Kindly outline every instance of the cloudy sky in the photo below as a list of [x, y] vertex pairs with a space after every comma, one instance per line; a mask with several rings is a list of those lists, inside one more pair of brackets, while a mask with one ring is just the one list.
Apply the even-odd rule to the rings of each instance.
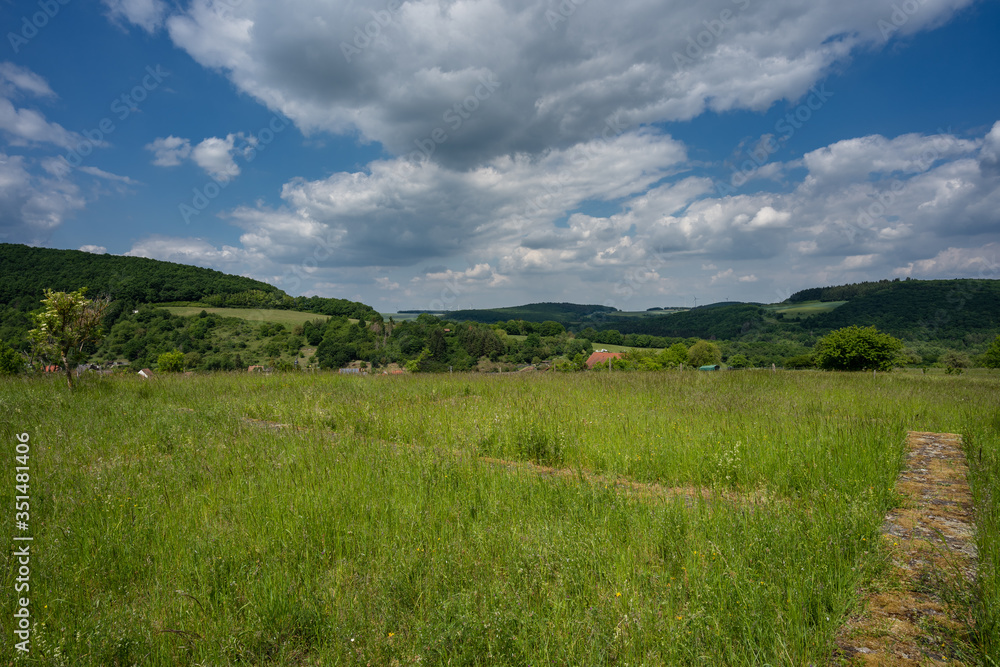
[[149, 257], [204, 266], [269, 281], [291, 293], [359, 299], [379, 309], [489, 307], [543, 301], [609, 304], [624, 310], [728, 300], [779, 301], [801, 288], [881, 278], [1000, 277], [1000, 2], [959, 0], [455, 0], [0, 0], [4, 39], [0, 49], [0, 241]]

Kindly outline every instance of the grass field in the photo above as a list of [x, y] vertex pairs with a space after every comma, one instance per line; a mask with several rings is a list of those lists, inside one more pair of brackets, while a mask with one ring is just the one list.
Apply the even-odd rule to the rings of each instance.
[[[737, 373], [639, 373], [353, 377], [293, 374], [89, 379], [71, 395], [56, 377], [0, 381], [0, 437], [8, 444], [0, 502], [14, 516], [16, 433], [30, 438], [31, 665], [392, 665], [485, 664], [660, 665], [827, 665], [834, 635], [863, 592], [884, 585], [890, 546], [879, 536], [882, 517], [900, 500], [894, 490], [906, 430], [958, 432], [964, 435], [977, 507], [980, 577], [966, 593], [970, 623], [950, 638], [951, 657], [984, 664], [1000, 651], [997, 486], [1000, 470], [1000, 377], [745, 372]], [[11, 657], [16, 567], [11, 540], [3, 556], [3, 654]]]
[[290, 326], [300, 325], [307, 321], [322, 320], [328, 320], [329, 316], [312, 313], [275, 309], [216, 308], [209, 307], [185, 306], [158, 306], [178, 316], [186, 317], [199, 314], [203, 310], [211, 314], [217, 314], [224, 317], [233, 317], [252, 321], [278, 323]]
[[821, 313], [829, 312], [848, 302], [845, 301], [831, 301], [827, 302], [813, 301], [808, 301], [792, 304], [776, 304], [763, 307], [774, 314], [782, 313], [786, 316], [797, 317], [806, 317]]

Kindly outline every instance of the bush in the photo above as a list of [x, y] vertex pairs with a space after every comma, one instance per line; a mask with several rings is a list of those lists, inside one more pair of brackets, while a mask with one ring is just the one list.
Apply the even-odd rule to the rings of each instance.
[[859, 371], [864, 370], [891, 370], [903, 350], [903, 342], [890, 335], [879, 332], [874, 326], [862, 327], [853, 325], [832, 332], [818, 341], [815, 347], [815, 357], [817, 365], [821, 368], [829, 370]]
[[988, 368], [1000, 368], [1000, 336], [997, 336], [992, 342], [983, 356], [983, 365]]
[[718, 346], [708, 341], [702, 340], [698, 340], [688, 351], [688, 364], [692, 366], [697, 367], [708, 365], [719, 365], [721, 362], [721, 352]]
[[4, 342], [0, 340], [0, 375], [12, 375], [20, 373], [23, 370], [24, 364], [19, 354]]
[[157, 369], [161, 372], [182, 372], [184, 368], [185, 356], [182, 352], [176, 350], [160, 354], [157, 359]]

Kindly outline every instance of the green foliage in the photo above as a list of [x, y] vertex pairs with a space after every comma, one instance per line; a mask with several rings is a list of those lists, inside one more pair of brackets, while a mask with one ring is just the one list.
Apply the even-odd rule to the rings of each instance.
[[532, 322], [543, 323], [548, 320], [563, 324], [580, 321], [592, 316], [616, 312], [615, 308], [606, 306], [565, 303], [550, 303], [546, 302], [523, 305], [514, 307], [478, 310], [461, 310], [448, 313], [449, 318], [459, 321], [473, 321], [483, 323], [496, 323], [508, 320], [521, 320]]
[[971, 360], [967, 354], [953, 350], [949, 350], [942, 355], [939, 359], [939, 363], [943, 365], [948, 369], [964, 369], [972, 366]]
[[708, 365], [717, 365], [721, 364], [721, 352], [718, 346], [714, 343], [703, 340], [698, 340], [688, 351], [688, 356], [687, 363], [691, 366], [698, 367]]
[[0, 340], [0, 375], [15, 375], [23, 371], [24, 366], [24, 362], [20, 355], [8, 345], [4, 341]]
[[667, 368], [676, 368], [683, 364], [688, 363], [688, 348], [682, 343], [678, 342], [663, 351], [659, 356], [659, 360], [662, 365]]
[[738, 353], [728, 358], [727, 365], [732, 368], [739, 369], [749, 368], [750, 364], [749, 358], [742, 354]]
[[84, 287], [71, 293], [57, 292], [46, 289], [42, 300], [43, 310], [33, 316], [37, 327], [28, 333], [36, 356], [60, 363], [65, 370], [69, 387], [73, 388], [72, 366], [84, 356], [84, 347], [97, 341], [101, 335], [101, 321], [109, 304], [107, 299], [90, 300], [85, 297], [88, 288]]
[[815, 357], [818, 367], [829, 370], [859, 371], [864, 370], [891, 370], [903, 349], [903, 342], [872, 327], [851, 326], [831, 332], [816, 344]]
[[983, 359], [983, 365], [988, 368], [1000, 368], [1000, 336], [997, 336], [992, 342], [985, 353]]
[[816, 360], [813, 354], [804, 354], [786, 358], [783, 363], [783, 367], [790, 369], [797, 369], [816, 368]]
[[799, 303], [809, 301], [847, 301], [858, 297], [887, 291], [900, 282], [899, 278], [892, 280], [885, 279], [878, 281], [870, 281], [829, 287], [811, 288], [794, 293], [785, 301], [789, 303]]
[[913, 280], [887, 283], [883, 288], [856, 297], [831, 312], [819, 314], [810, 319], [810, 327], [835, 329], [852, 325], [877, 327], [881, 331], [911, 340], [961, 340], [970, 333], [979, 332], [993, 336], [1000, 328], [1000, 280]]
[[159, 355], [157, 359], [157, 369], [161, 372], [182, 372], [184, 369], [185, 357], [184, 353], [176, 350], [172, 352], [166, 352]]
[[639, 333], [659, 336], [682, 337], [693, 337], [725, 339], [740, 337], [760, 328], [764, 322], [765, 311], [757, 304], [734, 304], [710, 307], [702, 307], [672, 314], [625, 318], [610, 316], [605, 319], [605, 328], [613, 328], [625, 333]]

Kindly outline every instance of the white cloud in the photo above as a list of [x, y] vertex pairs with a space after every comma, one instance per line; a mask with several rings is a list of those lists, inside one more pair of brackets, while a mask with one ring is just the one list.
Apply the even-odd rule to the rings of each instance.
[[128, 22], [138, 26], [148, 32], [152, 32], [161, 27], [168, 11], [167, 5], [161, 0], [102, 0], [108, 11], [109, 17], [116, 23]]
[[154, 153], [153, 165], [167, 167], [178, 166], [191, 155], [191, 151], [190, 140], [171, 135], [164, 138], [158, 138], [144, 147]]
[[1000, 279], [1000, 243], [991, 242], [979, 247], [951, 247], [941, 251], [931, 257], [910, 262], [905, 266], [896, 268], [893, 272], [894, 275], [918, 278], [941, 278], [964, 277], [991, 279]]
[[[517, 153], [538, 154], [550, 147], [565, 148], [600, 135], [609, 117], [616, 116], [624, 126], [690, 119], [709, 109], [719, 112], [737, 109], [764, 110], [779, 99], [796, 100], [859, 48], [881, 48], [885, 41], [878, 21], [889, 19], [893, 9], [867, 0], [845, 0], [835, 3], [801, 3], [796, 0], [722, 3], [733, 14], [716, 37], [706, 32], [706, 22], [718, 22], [721, 7], [675, 0], [636, 0], [627, 6], [581, 3], [567, 20], [551, 25], [545, 14], [555, 5], [501, 0], [457, 1], [443, 6], [436, 0], [410, 0], [391, 13], [383, 0], [358, 1], [298, 0], [292, 8], [274, 3], [195, 0], [165, 22], [172, 40], [204, 66], [225, 71], [238, 88], [291, 117], [303, 131], [359, 132], [363, 138], [381, 142], [394, 156], [407, 154], [439, 127], [448, 135], [435, 149], [435, 160], [466, 166]], [[893, 36], [909, 35], [941, 25], [973, 0], [925, 0]], [[451, 124], [446, 118], [448, 111], [470, 100], [463, 122]], [[488, 96], [481, 87], [484, 76], [500, 83]], [[696, 38], [708, 46], [690, 51]]]
[[211, 137], [203, 140], [191, 150], [191, 158], [214, 179], [225, 182], [231, 180], [240, 174], [240, 170], [233, 158], [234, 142], [237, 135], [230, 134], [225, 138]]
[[96, 254], [107, 254], [107, 248], [103, 246], [87, 244], [80, 247], [79, 250], [85, 252]]
[[[66, 149], [73, 149], [83, 140], [81, 136], [64, 128], [60, 124], [48, 122], [42, 113], [34, 109], [15, 106], [14, 101], [26, 95], [44, 98], [55, 98], [55, 94], [41, 77], [22, 67], [7, 62], [0, 64], [0, 128], [13, 146], [28, 146], [34, 144], [49, 144]], [[106, 146], [106, 141], [93, 142], [97, 146]]]
[[[236, 261], [239, 252], [274, 267], [312, 267], [298, 283], [331, 282], [388, 289], [408, 280], [409, 299], [429, 304], [449, 285], [461, 286], [462, 304], [487, 290], [493, 299], [574, 284], [564, 298], [578, 301], [581, 283], [592, 302], [635, 303], [641, 295], [677, 295], [695, 271], [712, 271], [708, 289], [759, 285], [767, 293], [820, 284], [943, 270], [945, 256], [927, 264], [943, 246], [965, 251], [996, 239], [996, 210], [1000, 210], [1000, 172], [982, 168], [991, 145], [989, 140], [942, 137], [870, 138], [852, 145], [881, 145], [881, 173], [860, 164], [852, 175], [821, 161], [780, 191], [718, 197], [710, 179], [682, 173], [688, 167], [683, 145], [655, 133], [628, 133], [610, 140], [539, 155], [499, 158], [472, 170], [401, 159], [374, 161], [363, 171], [337, 173], [319, 181], [296, 179], [284, 184], [282, 207], [242, 206], [230, 212], [229, 220], [241, 230], [240, 249], [217, 250], [199, 242], [198, 261]], [[897, 169], [926, 145], [961, 146], [922, 170], [907, 174]], [[622, 210], [603, 217], [582, 212], [595, 193]], [[447, 268], [463, 257], [467, 269]], [[848, 143], [838, 142], [828, 153], [834, 155]], [[438, 264], [434, 269], [405, 268]]]
[[56, 98], [55, 94], [43, 78], [27, 69], [10, 62], [2, 62], [0, 66], [0, 94], [6, 97], [21, 91], [28, 93], [37, 97], [43, 97]]
[[0, 154], [0, 238], [5, 241], [38, 244], [44, 243], [55, 228], [74, 212], [83, 208], [85, 201], [78, 187], [64, 176], [57, 167], [59, 160], [46, 161], [47, 170], [43, 165], [42, 170], [46, 175], [39, 174], [35, 162], [23, 156]]
[[144, 257], [166, 261], [204, 266], [233, 268], [255, 262], [261, 259], [243, 249], [225, 245], [217, 249], [207, 240], [193, 237], [183, 238], [154, 235], [134, 243], [130, 250], [124, 253], [125, 256]]

